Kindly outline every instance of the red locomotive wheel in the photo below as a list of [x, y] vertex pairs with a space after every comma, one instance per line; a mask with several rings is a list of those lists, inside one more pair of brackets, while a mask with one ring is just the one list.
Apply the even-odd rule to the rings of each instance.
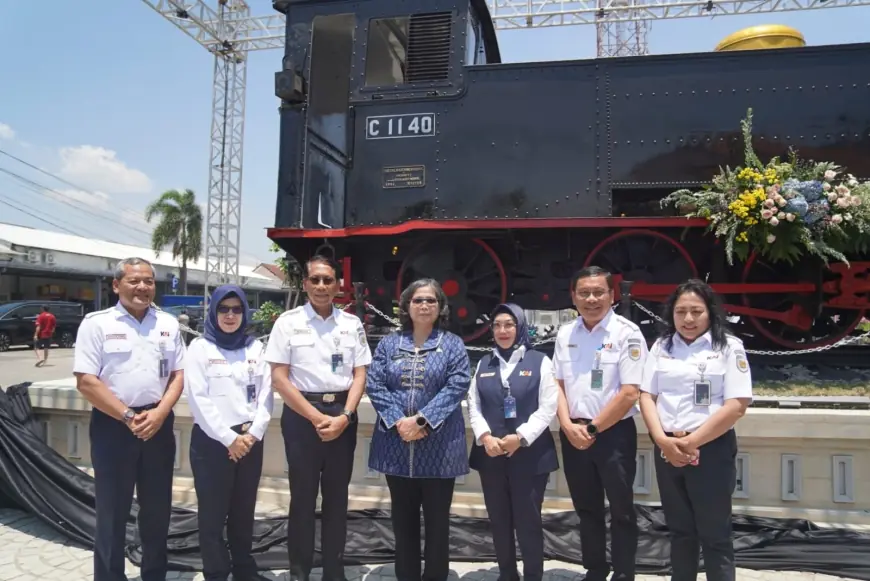
[[[793, 310], [800, 315], [795, 324], [761, 317], [747, 317], [754, 328], [763, 336], [777, 345], [795, 350], [831, 345], [851, 334], [865, 316], [865, 310], [846, 309], [825, 307], [816, 315], [817, 301], [825, 299], [824, 295], [814, 293], [794, 293], [742, 294], [742, 301], [745, 306], [760, 309], [785, 313]], [[801, 269], [801, 265], [787, 266], [772, 264], [754, 252], [745, 263], [741, 282], [750, 284], [793, 283], [803, 283], [817, 278], [818, 274], [814, 267]], [[833, 280], [836, 276], [825, 268], [822, 273], [822, 281]]]
[[442, 236], [428, 240], [410, 252], [403, 261], [397, 277], [396, 292], [397, 301], [406, 286], [415, 280], [422, 278], [432, 278], [438, 281], [448, 298], [450, 309], [451, 326], [457, 329], [465, 342], [472, 342], [489, 331], [489, 314], [497, 305], [507, 301], [507, 276], [503, 265], [496, 252], [484, 240], [447, 236]]
[[[689, 253], [676, 241], [667, 235], [657, 231], [641, 229], [628, 229], [616, 233], [604, 239], [590, 252], [583, 266], [599, 266], [620, 277], [624, 280], [640, 283], [676, 286], [690, 278], [697, 278], [697, 269]], [[647, 337], [655, 336], [656, 320], [634, 305], [632, 311], [632, 320], [639, 325]], [[643, 289], [632, 290], [632, 301], [640, 304], [658, 315], [661, 310], [662, 300], [644, 300]]]

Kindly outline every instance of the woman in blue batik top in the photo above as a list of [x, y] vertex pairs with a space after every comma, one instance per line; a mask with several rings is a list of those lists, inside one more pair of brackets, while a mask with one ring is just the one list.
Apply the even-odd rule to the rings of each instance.
[[[410, 284], [401, 295], [399, 315], [402, 329], [386, 337], [378, 344], [367, 377], [367, 394], [378, 415], [372, 438], [369, 467], [386, 475], [391, 497], [393, 530], [395, 538], [395, 573], [398, 581], [446, 581], [449, 571], [449, 517], [456, 477], [469, 473], [465, 424], [460, 405], [467, 395], [470, 381], [470, 365], [463, 339], [444, 329], [449, 313], [446, 296], [435, 279], [421, 279]], [[425, 525], [424, 570], [421, 577], [420, 547], [420, 511], [422, 506]]]

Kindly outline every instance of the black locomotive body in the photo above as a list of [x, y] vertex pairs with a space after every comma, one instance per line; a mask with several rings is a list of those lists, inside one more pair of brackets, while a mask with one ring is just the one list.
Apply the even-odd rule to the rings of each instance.
[[[268, 235], [300, 263], [316, 252], [328, 251], [346, 262], [345, 283], [364, 282], [369, 303], [388, 313], [399, 290], [416, 277], [430, 276], [440, 280], [449, 296], [456, 326], [468, 342], [486, 335], [484, 316], [500, 301], [513, 300], [528, 309], [552, 310], [569, 307], [568, 279], [577, 268], [596, 263], [635, 283], [633, 296], [643, 306], [654, 309], [669, 289], [692, 275], [708, 279], [724, 297], [746, 337], [792, 349], [834, 342], [851, 332], [863, 317], [869, 286], [862, 282], [870, 263], [854, 262], [846, 270], [804, 261], [795, 268], [773, 267], [756, 258], [728, 267], [721, 248], [701, 220], [688, 220], [660, 207], [659, 201], [676, 188], [701, 186], [724, 166], [743, 163], [740, 121], [752, 107], [756, 151], [763, 160], [795, 147], [804, 158], [835, 161], [860, 178], [870, 178], [870, 44], [502, 65], [493, 26], [483, 1], [329, 2], [274, 1], [288, 17], [284, 70], [276, 74], [276, 93], [281, 99], [280, 166], [275, 228]], [[636, 319], [650, 318], [640, 309]]]

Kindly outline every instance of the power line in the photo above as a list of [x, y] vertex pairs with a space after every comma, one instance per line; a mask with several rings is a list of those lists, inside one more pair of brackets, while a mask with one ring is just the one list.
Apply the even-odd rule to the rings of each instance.
[[76, 236], [80, 236], [80, 233], [77, 233], [36, 214], [30, 212], [17, 206], [2, 195], [0, 195], [0, 203], [10, 207], [22, 213], [32, 217], [42, 222], [46, 223]]

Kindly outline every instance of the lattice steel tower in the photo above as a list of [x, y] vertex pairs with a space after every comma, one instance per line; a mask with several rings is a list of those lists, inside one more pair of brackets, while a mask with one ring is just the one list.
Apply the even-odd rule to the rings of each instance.
[[648, 54], [647, 36], [649, 31], [650, 24], [649, 20], [640, 20], [631, 17], [642, 13], [638, 8], [645, 0], [599, 0], [599, 4], [602, 8], [608, 4], [619, 11], [612, 12], [601, 11], [596, 27], [597, 33], [597, 57], [643, 56]]

